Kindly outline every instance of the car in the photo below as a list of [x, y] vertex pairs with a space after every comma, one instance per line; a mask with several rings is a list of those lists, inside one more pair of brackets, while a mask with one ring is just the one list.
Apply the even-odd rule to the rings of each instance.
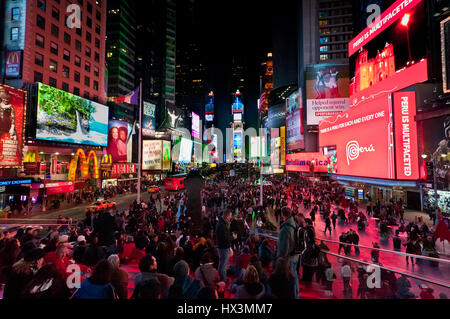
[[158, 186], [154, 185], [151, 186], [150, 185], [147, 189], [147, 192], [150, 193], [156, 193], [160, 191], [160, 188]]
[[100, 201], [95, 202], [85, 208], [85, 212], [96, 212], [110, 208], [115, 208], [116, 206], [116, 202], [112, 202], [104, 200], [100, 200]]

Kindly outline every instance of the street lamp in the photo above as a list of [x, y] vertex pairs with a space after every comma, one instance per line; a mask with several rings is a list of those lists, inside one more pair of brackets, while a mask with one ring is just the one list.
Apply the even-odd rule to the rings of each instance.
[[408, 27], [410, 20], [410, 14], [408, 13], [404, 15], [401, 21], [401, 25], [405, 27], [406, 27], [407, 37], [408, 44], [409, 62], [413, 61], [412, 60], [411, 53], [410, 39], [409, 32], [409, 25]]

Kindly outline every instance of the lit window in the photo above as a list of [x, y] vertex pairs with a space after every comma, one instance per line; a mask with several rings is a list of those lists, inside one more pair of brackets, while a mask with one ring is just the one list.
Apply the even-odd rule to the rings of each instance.
[[322, 54], [321, 56], [320, 54], [320, 59], [321, 61], [328, 60], [328, 54]]
[[327, 46], [321, 46], [320, 48], [320, 52], [327, 52], [329, 49], [329, 47]]

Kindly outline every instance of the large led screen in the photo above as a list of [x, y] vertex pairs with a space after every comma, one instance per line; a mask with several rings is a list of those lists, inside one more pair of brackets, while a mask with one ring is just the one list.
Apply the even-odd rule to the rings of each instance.
[[108, 143], [107, 152], [111, 155], [113, 163], [126, 163], [132, 161], [132, 127], [129, 123], [122, 121], [113, 120], [109, 122]]
[[91, 145], [100, 146], [107, 146], [108, 138], [108, 107], [103, 105], [57, 89], [41, 83], [38, 83], [38, 102], [36, 139], [42, 140]]
[[357, 107], [335, 116], [319, 122], [319, 144], [321, 148], [335, 146], [336, 150], [337, 163], [335, 167], [337, 174], [344, 175], [391, 179], [395, 179], [394, 162], [392, 118], [391, 95], [385, 94], [380, 97], [371, 99], [365, 102], [364, 107]]
[[190, 163], [192, 159], [192, 155], [193, 141], [189, 139], [183, 138], [182, 138], [180, 142], [180, 151], [178, 161], [182, 163]]
[[192, 133], [192, 137], [196, 138], [194, 139], [199, 139], [200, 137], [200, 119], [199, 115], [193, 112], [192, 113], [192, 129], [191, 127]]
[[23, 149], [23, 121], [25, 109], [25, 91], [14, 89], [12, 87], [0, 85], [0, 163], [0, 167], [8, 167], [10, 168], [22, 165]]
[[328, 167], [329, 163], [327, 157], [321, 153], [292, 153], [286, 155], [286, 170], [296, 172], [310, 172], [310, 164], [314, 165], [314, 172], [321, 172], [328, 173]]
[[350, 104], [349, 65], [325, 64], [318, 64], [306, 67], [306, 87], [307, 109], [307, 125], [318, 125], [321, 120], [340, 113], [348, 109]]
[[296, 91], [290, 95], [286, 101], [286, 138], [287, 150], [292, 151], [290, 150], [304, 149], [304, 142], [302, 122], [302, 100], [301, 89]]
[[142, 146], [143, 147], [142, 154], [142, 170], [162, 170], [162, 140], [144, 140]]

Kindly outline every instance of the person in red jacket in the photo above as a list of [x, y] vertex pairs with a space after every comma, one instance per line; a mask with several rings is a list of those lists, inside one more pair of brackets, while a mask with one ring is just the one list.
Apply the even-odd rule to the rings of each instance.
[[422, 299], [435, 299], [435, 297], [433, 295], [434, 290], [433, 289], [426, 286], [427, 285], [422, 285], [420, 286], [421, 290], [420, 297]]
[[46, 264], [53, 263], [56, 267], [57, 271], [66, 279], [68, 275], [67, 268], [68, 265], [71, 264], [68, 257], [67, 256], [68, 252], [68, 248], [66, 243], [61, 243], [57, 245], [56, 251], [51, 251], [47, 253], [44, 257], [44, 261]]

